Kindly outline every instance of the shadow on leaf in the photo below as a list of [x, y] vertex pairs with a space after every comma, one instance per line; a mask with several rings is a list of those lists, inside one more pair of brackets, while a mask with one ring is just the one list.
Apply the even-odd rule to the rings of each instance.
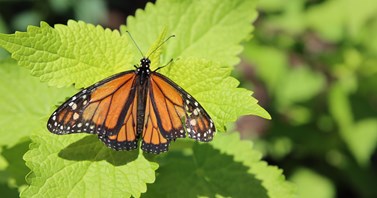
[[59, 152], [58, 156], [62, 158], [67, 160], [78, 161], [100, 161], [105, 160], [115, 166], [121, 166], [133, 161], [138, 157], [139, 151], [138, 149], [131, 151], [116, 151], [111, 149], [107, 147], [99, 140], [98, 140], [97, 136], [91, 135], [83, 138], [71, 144]]
[[157, 170], [158, 176], [155, 183], [148, 186], [148, 191], [142, 197], [158, 197], [162, 196], [177, 197], [200, 197], [198, 196], [213, 197], [219, 195], [227, 197], [259, 197], [263, 198], [268, 196], [266, 189], [262, 186], [261, 181], [255, 178], [253, 174], [249, 173], [249, 167], [244, 166], [242, 163], [234, 161], [233, 156], [224, 154], [207, 144], [200, 144], [196, 143], [193, 148], [193, 155], [186, 155], [181, 152], [169, 152], [167, 156], [164, 160], [168, 161], [169, 163], [160, 164], [160, 168]]

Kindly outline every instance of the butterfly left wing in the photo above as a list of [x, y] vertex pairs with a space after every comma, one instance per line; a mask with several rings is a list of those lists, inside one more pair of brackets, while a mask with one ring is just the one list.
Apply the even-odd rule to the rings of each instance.
[[81, 91], [62, 104], [52, 115], [48, 120], [47, 127], [52, 133], [59, 134], [66, 134], [82, 132], [110, 136], [118, 133], [122, 125], [127, 112], [129, 112], [129, 107], [135, 96], [135, 90], [133, 89], [136, 76], [134, 71], [127, 71], [115, 75], [99, 82]]
[[135, 94], [133, 100], [129, 105], [127, 112], [122, 125], [118, 132], [112, 135], [98, 135], [99, 139], [109, 147], [115, 150], [131, 150], [136, 149], [138, 145], [139, 133], [138, 131], [137, 133], [137, 120], [138, 98], [138, 92], [136, 87]]
[[200, 141], [206, 142], [211, 141], [216, 130], [213, 121], [201, 105], [190, 95], [178, 85], [166, 77], [159, 73], [153, 72], [150, 76], [150, 91], [151, 103], [155, 112], [159, 130], [164, 138], [171, 140], [171, 139], [182, 138], [186, 136], [186, 131], [190, 138]]

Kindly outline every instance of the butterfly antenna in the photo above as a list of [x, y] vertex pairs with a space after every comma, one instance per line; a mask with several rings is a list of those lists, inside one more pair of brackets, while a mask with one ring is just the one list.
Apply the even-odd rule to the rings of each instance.
[[135, 41], [132, 36], [130, 32], [128, 31], [126, 31], [129, 35], [131, 39], [139, 51], [143, 58], [146, 57], [144, 55]]
[[162, 66], [161, 66], [154, 70], [155, 71], [156, 71], [163, 68], [167, 66], [173, 62], [173, 59], [171, 59], [168, 63]]
[[157, 47], [151, 52], [147, 58], [149, 58], [149, 56], [150, 56], [156, 51], [164, 44], [171, 38], [176, 36], [174, 35], [172, 35], [170, 36]]

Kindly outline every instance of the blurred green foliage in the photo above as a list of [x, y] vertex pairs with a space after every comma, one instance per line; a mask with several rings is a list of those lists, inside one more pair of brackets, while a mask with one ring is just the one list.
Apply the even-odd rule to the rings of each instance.
[[[320, 1], [316, 0], [294, 0], [290, 1], [264, 0], [259, 3], [260, 16], [255, 24], [255, 36], [247, 43], [243, 54], [244, 62], [239, 66], [237, 76], [243, 79], [244, 84], [253, 86], [255, 90], [261, 90], [262, 101], [274, 120], [267, 123], [263, 130], [257, 131], [259, 138], [254, 139], [269, 161], [282, 167], [297, 185], [301, 197], [366, 197], [377, 197], [377, 190], [374, 186], [377, 182], [376, 159], [377, 125], [377, 4], [372, 0], [353, 1], [345, 0]], [[247, 137], [248, 130], [243, 129], [244, 136]]]

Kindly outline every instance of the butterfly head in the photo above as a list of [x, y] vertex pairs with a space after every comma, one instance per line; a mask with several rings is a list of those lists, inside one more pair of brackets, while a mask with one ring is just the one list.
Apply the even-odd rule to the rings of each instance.
[[140, 64], [142, 68], [149, 68], [150, 66], [151, 61], [147, 58], [143, 57], [145, 58], [143, 58], [140, 60]]
[[146, 59], [145, 57], [140, 60], [140, 67], [135, 67], [137, 68], [135, 72], [136, 72], [137, 75], [141, 76], [140, 80], [140, 84], [144, 84], [144, 83], [151, 73], [150, 66], [151, 62], [147, 57]]

